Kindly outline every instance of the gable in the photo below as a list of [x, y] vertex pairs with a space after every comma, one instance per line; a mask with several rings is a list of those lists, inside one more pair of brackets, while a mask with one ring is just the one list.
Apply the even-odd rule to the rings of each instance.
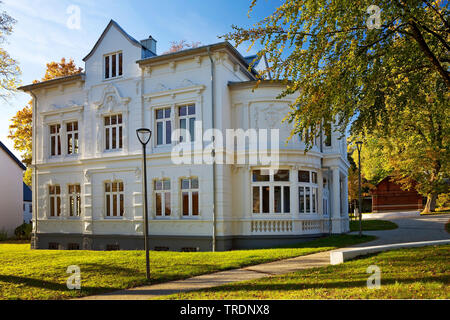
[[142, 46], [139, 41], [138, 41], [125, 32], [123, 28], [122, 28], [113, 20], [111, 20], [97, 41], [93, 48], [86, 57], [82, 58], [85, 63], [95, 52], [108, 34], [113, 28], [117, 31], [126, 39], [133, 45], [142, 50]]

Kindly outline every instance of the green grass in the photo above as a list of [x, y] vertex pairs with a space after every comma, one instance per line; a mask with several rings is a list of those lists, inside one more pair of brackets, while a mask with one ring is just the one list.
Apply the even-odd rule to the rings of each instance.
[[[22, 242], [0, 242], [0, 299], [65, 299], [107, 292], [146, 284], [145, 273], [145, 255], [143, 251], [72, 251], [30, 250], [30, 245]], [[223, 252], [198, 252], [194, 253], [176, 252], [151, 252], [150, 256], [151, 264], [151, 283], [157, 283], [186, 278], [217, 271], [231, 269], [334, 249], [372, 240], [376, 237], [365, 236], [361, 238], [350, 235], [338, 235], [308, 242], [304, 242], [294, 246], [275, 249], [247, 250]], [[66, 286], [67, 279], [70, 275], [66, 273], [67, 267], [71, 265], [78, 265], [81, 269], [81, 290], [68, 290]]]
[[[305, 299], [450, 299], [450, 245], [442, 246], [428, 247], [391, 251], [351, 261], [338, 265], [304, 270], [286, 275], [263, 278], [258, 280], [242, 282], [210, 289], [168, 296], [163, 299]], [[377, 265], [381, 271], [381, 289], [367, 289], [367, 280], [370, 275], [366, 271], [369, 265]]]
[[[398, 229], [398, 225], [390, 221], [380, 220], [362, 220], [362, 230], [365, 231], [386, 230]], [[350, 230], [353, 231], [359, 231], [359, 221], [350, 221]]]

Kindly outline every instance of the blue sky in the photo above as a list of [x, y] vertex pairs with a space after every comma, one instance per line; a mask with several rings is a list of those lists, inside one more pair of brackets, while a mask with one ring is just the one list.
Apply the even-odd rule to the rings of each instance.
[[[91, 49], [106, 26], [110, 19], [114, 19], [132, 36], [138, 40], [144, 39], [151, 35], [157, 40], [157, 50], [160, 54], [168, 49], [171, 41], [200, 41], [203, 45], [221, 41], [218, 36], [231, 31], [231, 25], [248, 26], [271, 13], [280, 4], [282, 0], [260, 0], [249, 19], [247, 15], [250, 0], [101, 0], [94, 1], [88, 0], [3, 0], [0, 10], [4, 10], [18, 21], [6, 47], [11, 56], [19, 61], [22, 72], [21, 80], [23, 84], [28, 84], [44, 75], [47, 61], [59, 61], [62, 57], [73, 58], [78, 66], [84, 67], [82, 59]], [[23, 108], [31, 98], [27, 94], [18, 93], [8, 102], [0, 101], [0, 140], [18, 156], [18, 152], [13, 149], [12, 141], [7, 139], [9, 122], [18, 110]], [[70, 15], [67, 11], [70, 6], [80, 7], [81, 29], [68, 29], [67, 24]], [[245, 46], [237, 48], [244, 55], [255, 53], [256, 48], [247, 53]]]

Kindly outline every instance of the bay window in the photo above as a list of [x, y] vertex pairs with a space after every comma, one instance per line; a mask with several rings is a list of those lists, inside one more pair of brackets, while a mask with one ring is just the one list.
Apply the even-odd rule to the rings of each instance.
[[317, 173], [315, 172], [302, 170], [298, 170], [298, 177], [299, 211], [300, 214], [310, 214], [317, 213], [318, 201], [318, 196]]
[[254, 214], [285, 213], [290, 213], [290, 170], [271, 170], [263, 169], [261, 170], [253, 170], [252, 175], [252, 189], [253, 211]]

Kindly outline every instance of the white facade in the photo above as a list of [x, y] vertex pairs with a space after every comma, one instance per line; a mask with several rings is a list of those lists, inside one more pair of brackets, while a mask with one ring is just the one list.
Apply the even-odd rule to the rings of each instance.
[[[211, 250], [214, 236], [217, 250], [268, 245], [282, 241], [297, 241], [303, 237], [319, 236], [329, 232], [330, 220], [333, 233], [348, 232], [346, 143], [336, 132], [331, 135], [331, 146], [315, 146], [305, 155], [303, 142], [296, 136], [285, 146], [291, 127], [281, 122], [294, 98], [275, 99], [282, 89], [281, 84], [265, 82], [253, 92], [255, 78], [240, 54], [226, 42], [161, 56], [150, 53], [112, 21], [108, 26], [91, 53], [85, 59], [85, 74], [63, 78], [23, 87], [34, 96], [36, 130], [33, 134], [35, 169], [33, 180], [33, 223], [36, 234], [35, 247], [103, 249], [131, 249], [143, 247], [143, 215], [142, 148], [136, 136], [136, 129], [143, 127], [151, 129], [153, 136], [147, 148], [148, 190], [151, 248], [162, 250]], [[280, 168], [289, 172], [287, 181], [252, 182], [252, 174], [262, 166], [247, 164], [201, 164], [175, 165], [171, 159], [172, 148], [178, 143], [169, 139], [168, 134], [186, 123], [188, 129], [191, 117], [201, 122], [204, 130], [213, 127], [213, 107], [214, 111], [214, 127], [222, 131], [226, 129], [280, 129]], [[310, 182], [298, 182], [299, 171], [308, 171]], [[299, 199], [299, 192], [303, 192], [303, 205]], [[253, 195], [258, 188], [260, 196]], [[117, 77], [111, 78], [114, 69]], [[209, 144], [203, 141], [202, 149]], [[284, 207], [280, 210], [280, 198]]]
[[25, 168], [21, 162], [0, 142], [0, 224], [0, 232], [6, 232], [8, 237], [13, 237], [15, 228], [16, 228], [23, 223], [23, 172]]

